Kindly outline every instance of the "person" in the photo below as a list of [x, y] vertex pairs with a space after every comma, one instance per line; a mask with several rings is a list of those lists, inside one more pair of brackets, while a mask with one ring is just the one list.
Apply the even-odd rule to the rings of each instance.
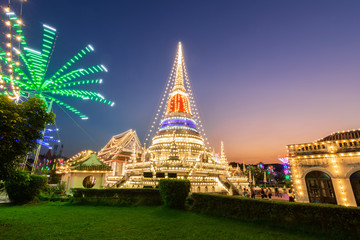
[[255, 190], [253, 186], [251, 189], [251, 198], [254, 198], [255, 200]]
[[286, 194], [287, 192], [287, 190], [284, 184], [284, 188], [283, 186], [281, 197], [282, 197], [282, 194]]
[[261, 196], [261, 198], [264, 199], [266, 195], [264, 187], [261, 187], [261, 192], [260, 190]]
[[247, 197], [247, 191], [245, 187], [243, 190], [243, 196], [246, 197]]
[[279, 197], [279, 190], [277, 186], [275, 188], [275, 196], [278, 197]]
[[290, 189], [289, 192], [289, 202], [294, 202], [295, 198], [295, 196], [292, 189]]
[[271, 200], [272, 194], [272, 192], [270, 188], [268, 188], [268, 196], [269, 200]]

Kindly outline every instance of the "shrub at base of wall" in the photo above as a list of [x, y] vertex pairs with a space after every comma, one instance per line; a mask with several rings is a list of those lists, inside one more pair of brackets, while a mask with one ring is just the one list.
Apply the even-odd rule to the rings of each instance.
[[190, 182], [189, 180], [167, 179], [161, 179], [159, 183], [159, 187], [160, 193], [164, 201], [164, 205], [167, 207], [178, 209], [185, 209], [185, 203], [190, 191]]
[[76, 188], [71, 190], [73, 194], [73, 198], [71, 202], [74, 204], [88, 204], [101, 205], [124, 206], [149, 206], [162, 205], [162, 200], [160, 195], [159, 190], [155, 189], [97, 189], [90, 189]]
[[293, 203], [287, 202], [262, 200], [210, 194], [194, 193], [190, 196], [195, 200], [191, 210], [211, 215], [235, 218], [246, 220], [259, 220], [295, 226], [307, 226], [324, 231], [331, 231], [335, 232], [339, 230], [345, 233], [356, 234], [360, 234], [360, 208], [352, 207], [348, 207], [326, 204]]

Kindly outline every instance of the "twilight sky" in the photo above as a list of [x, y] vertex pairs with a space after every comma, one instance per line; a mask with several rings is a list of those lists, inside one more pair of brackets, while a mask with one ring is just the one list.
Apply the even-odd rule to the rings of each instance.
[[305, 1], [273, 0], [244, 1], [142, 0], [108, 0], [104, 1], [86, 0], [37, 0], [24, 3], [25, 32], [30, 48], [41, 49], [41, 24], [45, 23], [57, 29], [59, 35], [49, 71], [53, 72], [79, 49], [88, 44], [93, 44], [95, 53], [77, 66], [84, 67], [100, 63], [108, 68], [109, 72], [101, 76], [105, 82], [96, 89], [104, 96], [116, 102], [113, 108], [100, 104], [63, 98], [89, 116], [89, 120], [84, 121], [69, 113], [76, 120], [77, 125], [55, 105], [54, 109], [65, 155], [69, 157], [84, 149], [100, 150], [112, 136], [130, 129], [136, 129], [141, 142], [152, 119], [166, 82], [176, 53], [177, 42], [182, 41], [188, 71], [198, 103], [202, 120], [211, 144], [218, 152], [223, 139], [228, 160], [249, 163], [265, 162], [277, 162], [277, 155], [286, 153], [286, 144], [308, 142], [324, 137], [334, 131], [360, 128], [360, 1], [349, 1], [314, 0]]

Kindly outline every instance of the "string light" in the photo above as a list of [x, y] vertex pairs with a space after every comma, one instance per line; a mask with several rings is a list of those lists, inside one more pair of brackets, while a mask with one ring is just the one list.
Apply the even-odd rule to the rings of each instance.
[[[11, 99], [13, 100], [15, 99], [19, 99], [19, 88], [16, 86], [14, 81], [18, 78], [14, 75], [13, 64], [14, 64], [11, 52], [12, 40], [12, 28], [16, 26], [12, 24], [11, 25], [11, 21], [16, 21], [17, 19], [13, 12], [10, 11], [10, 0], [9, 3], [8, 7], [4, 8], [4, 10], [7, 16], [8, 20], [5, 21], [5, 25], [8, 26], [8, 32], [6, 35], [7, 39], [8, 37], [8, 41], [5, 46], [9, 48], [9, 50], [5, 53], [6, 57], [4, 59], [1, 55], [0, 60], [3, 61], [7, 66], [8, 76], [3, 77], [3, 73], [1, 68], [0, 70], [1, 74], [2, 75], [0, 83], [0, 88], [4, 90], [5, 90], [5, 94]], [[10, 85], [10, 91], [4, 86], [7, 81]]]
[[[57, 96], [65, 96], [87, 100], [95, 101], [106, 104], [110, 106], [114, 106], [114, 102], [107, 100], [99, 93], [92, 91], [74, 88], [70, 87], [75, 87], [93, 84], [101, 84], [103, 79], [91, 79], [79, 80], [79, 78], [108, 71], [104, 65], [96, 65], [83, 69], [78, 69], [70, 71], [70, 67], [87, 55], [95, 50], [90, 44], [81, 49], [54, 74], [50, 77], [46, 77], [49, 62], [53, 52], [57, 36], [56, 29], [45, 24], [43, 26], [43, 42], [41, 51], [29, 48], [22, 30], [23, 21], [15, 16], [15, 14], [9, 11], [7, 15], [9, 16], [9, 32], [7, 35], [9, 42], [5, 45], [10, 49], [6, 53], [6, 58], [0, 56], [0, 60], [6, 63], [9, 77], [3, 77], [0, 84], [10, 83], [11, 91], [6, 91], [6, 94], [12, 99], [19, 98], [21, 87], [21, 95], [27, 95], [36, 96], [47, 101], [49, 110], [53, 102], [77, 115], [82, 119], [87, 119], [88, 117], [75, 108], [57, 98]], [[14, 38], [19, 46], [15, 48], [12, 42], [12, 27], [16, 33]], [[12, 50], [16, 53], [17, 60], [13, 59]], [[2, 89], [6, 89], [3, 85]]]

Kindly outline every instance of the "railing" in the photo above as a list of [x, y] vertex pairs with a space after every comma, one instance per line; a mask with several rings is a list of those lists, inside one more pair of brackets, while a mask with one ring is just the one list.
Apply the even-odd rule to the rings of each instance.
[[112, 185], [108, 187], [110, 188], [118, 188], [122, 186], [129, 178], [130, 177], [126, 175], [125, 174], [122, 178]]
[[232, 188], [233, 194], [234, 195], [240, 195], [238, 188], [231, 183], [227, 178], [223, 177], [219, 177], [220, 182], [226, 187], [229, 192]]

